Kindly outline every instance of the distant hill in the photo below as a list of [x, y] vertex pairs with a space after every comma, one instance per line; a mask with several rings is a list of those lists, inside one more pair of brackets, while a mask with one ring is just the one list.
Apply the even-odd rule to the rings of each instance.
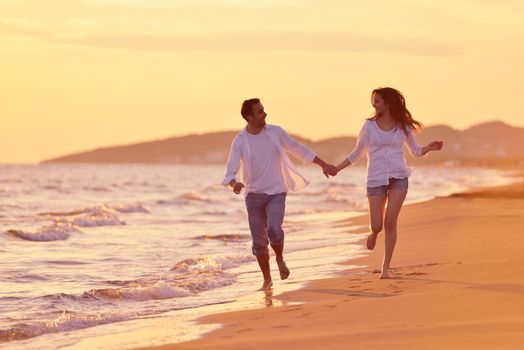
[[[437, 163], [447, 162], [453, 164], [478, 165], [524, 165], [524, 128], [514, 127], [501, 122], [490, 122], [473, 126], [465, 130], [457, 130], [445, 125], [432, 126], [424, 128], [422, 132], [416, 136], [417, 142], [422, 145], [434, 140], [444, 140], [445, 148], [440, 152], [433, 152], [430, 157], [410, 160], [410, 163], [418, 164]], [[226, 163], [231, 142], [238, 131], [225, 131], [201, 134], [193, 134], [184, 136], [120, 146], [101, 148], [42, 161], [44, 163], [199, 163]], [[322, 158], [330, 162], [340, 162], [352, 149], [356, 142], [356, 137], [348, 136], [325, 139], [316, 142], [296, 135], [291, 135], [296, 139], [312, 149]], [[365, 165], [365, 160], [360, 162]]]

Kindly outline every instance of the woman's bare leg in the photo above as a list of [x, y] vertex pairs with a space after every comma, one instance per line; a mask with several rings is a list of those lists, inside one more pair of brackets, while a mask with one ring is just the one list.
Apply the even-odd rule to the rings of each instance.
[[368, 196], [369, 205], [370, 227], [370, 232], [367, 243], [368, 249], [373, 250], [377, 237], [378, 233], [382, 230], [383, 226], [384, 214], [384, 210], [386, 202], [387, 196]]
[[407, 193], [401, 190], [390, 190], [388, 197], [386, 211], [384, 220], [385, 242], [385, 251], [381, 274], [380, 278], [389, 278], [389, 273], [390, 265], [397, 239], [397, 223], [399, 214]]

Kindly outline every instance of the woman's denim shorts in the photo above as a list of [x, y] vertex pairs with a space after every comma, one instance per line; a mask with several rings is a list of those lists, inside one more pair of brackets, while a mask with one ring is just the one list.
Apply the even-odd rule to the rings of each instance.
[[389, 184], [381, 186], [373, 187], [367, 187], [367, 196], [387, 196], [390, 190], [401, 190], [407, 192], [408, 190], [408, 178], [397, 179], [395, 178], [389, 178]]

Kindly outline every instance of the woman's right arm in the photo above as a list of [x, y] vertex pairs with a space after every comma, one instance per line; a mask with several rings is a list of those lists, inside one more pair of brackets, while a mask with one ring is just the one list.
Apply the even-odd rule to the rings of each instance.
[[365, 152], [368, 143], [367, 139], [368, 135], [367, 130], [367, 122], [361, 129], [358, 136], [357, 140], [356, 145], [353, 150], [344, 161], [341, 162], [337, 167], [338, 172], [342, 170], [348, 166], [355, 163], [362, 157]]
[[337, 172], [337, 173], [339, 172], [348, 166], [352, 164], [351, 163], [347, 158], [343, 160], [340, 164], [336, 166]]

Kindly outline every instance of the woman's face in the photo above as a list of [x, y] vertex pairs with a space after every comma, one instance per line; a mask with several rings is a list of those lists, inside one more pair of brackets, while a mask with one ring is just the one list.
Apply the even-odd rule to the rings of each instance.
[[374, 93], [372, 97], [372, 106], [374, 107], [376, 116], [377, 115], [380, 115], [386, 112], [387, 106], [385, 103], [384, 99], [377, 93]]

